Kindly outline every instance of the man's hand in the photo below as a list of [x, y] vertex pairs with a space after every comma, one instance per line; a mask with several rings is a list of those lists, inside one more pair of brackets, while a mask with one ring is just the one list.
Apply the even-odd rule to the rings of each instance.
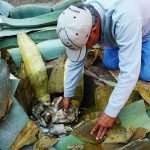
[[69, 113], [69, 109], [71, 100], [71, 98], [68, 98], [64, 97], [59, 106], [60, 108], [65, 109], [63, 110], [67, 113]]
[[115, 118], [109, 116], [104, 112], [102, 113], [100, 113], [100, 115], [96, 123], [96, 124], [91, 131], [91, 134], [94, 134], [98, 129], [97, 137], [96, 135], [96, 140], [99, 140], [103, 138], [108, 128], [110, 128], [114, 125], [115, 119]]

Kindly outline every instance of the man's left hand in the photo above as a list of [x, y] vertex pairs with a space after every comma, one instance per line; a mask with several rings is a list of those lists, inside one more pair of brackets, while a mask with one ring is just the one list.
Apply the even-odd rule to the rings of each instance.
[[94, 134], [97, 130], [98, 132], [96, 138], [96, 140], [104, 139], [103, 138], [108, 128], [111, 128], [114, 124], [116, 119], [107, 115], [105, 112], [102, 112], [102, 114], [101, 112], [97, 121], [96, 124], [91, 131], [91, 134]]

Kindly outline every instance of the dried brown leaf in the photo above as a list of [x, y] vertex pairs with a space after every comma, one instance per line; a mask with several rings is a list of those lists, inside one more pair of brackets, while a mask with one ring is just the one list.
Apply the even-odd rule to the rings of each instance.
[[33, 150], [46, 150], [50, 148], [55, 144], [56, 144], [58, 140], [55, 138], [53, 138], [45, 135], [41, 137], [40, 138], [35, 144], [34, 143]]
[[34, 122], [30, 121], [29, 121], [21, 131], [20, 133], [13, 144], [12, 145], [10, 149], [11, 150], [16, 150], [21, 148], [27, 145], [33, 144], [33, 143], [37, 141], [37, 137], [39, 132], [39, 128], [38, 127]]

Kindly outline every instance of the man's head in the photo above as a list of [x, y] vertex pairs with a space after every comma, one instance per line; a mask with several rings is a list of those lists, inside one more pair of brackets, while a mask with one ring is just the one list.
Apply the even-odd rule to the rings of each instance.
[[93, 6], [85, 4], [78, 4], [80, 5], [72, 6], [71, 6], [64, 11], [59, 17], [58, 19], [57, 30], [58, 35], [62, 42], [66, 47], [66, 53], [69, 59], [73, 61], [78, 61], [82, 60], [85, 56], [86, 52], [86, 48], [90, 48], [90, 47], [94, 46], [99, 39], [100, 31], [100, 17], [97, 12], [94, 8]]

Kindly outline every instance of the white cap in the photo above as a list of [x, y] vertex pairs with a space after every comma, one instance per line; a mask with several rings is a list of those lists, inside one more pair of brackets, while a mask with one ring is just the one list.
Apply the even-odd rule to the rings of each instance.
[[92, 27], [92, 17], [90, 12], [87, 8], [83, 9], [77, 8], [79, 7], [73, 6], [72, 5], [68, 8], [59, 16], [56, 30], [58, 35], [62, 42], [66, 47], [66, 53], [68, 57], [71, 61], [79, 61], [83, 60], [86, 54], [86, 44], [90, 34]]

